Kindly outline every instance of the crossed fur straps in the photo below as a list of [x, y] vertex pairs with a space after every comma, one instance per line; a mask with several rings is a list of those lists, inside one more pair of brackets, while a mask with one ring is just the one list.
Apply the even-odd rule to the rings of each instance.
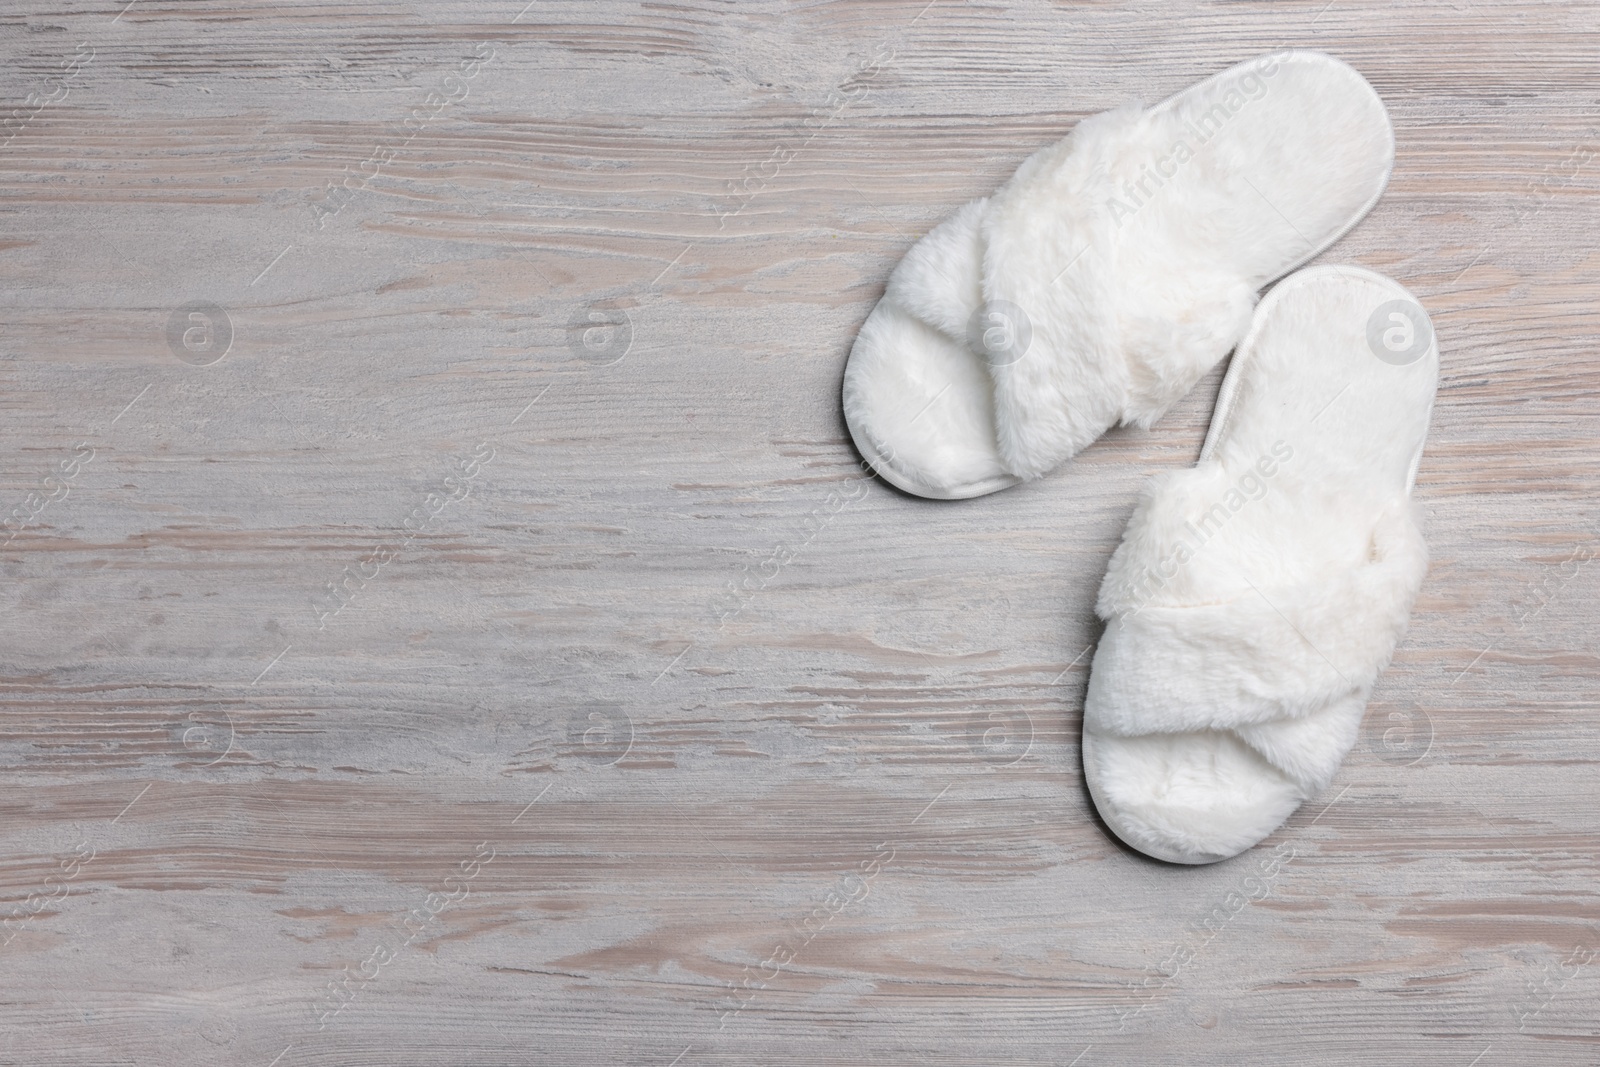
[[1230, 730], [1309, 793], [1325, 785], [1351, 744], [1369, 693], [1406, 629], [1409, 613], [1427, 567], [1427, 551], [1409, 498], [1345, 495], [1308, 486], [1288, 487], [1273, 507], [1265, 500], [1248, 502], [1256, 514], [1228, 512], [1230, 525], [1221, 525], [1214, 501], [1230, 480], [1219, 462], [1158, 478], [1131, 521], [1102, 587], [1097, 611], [1109, 622], [1095, 658], [1086, 700], [1085, 728], [1095, 734], [1127, 737], [1208, 730]]
[[1148, 157], [1156, 120], [1134, 104], [1085, 119], [1064, 140], [1035, 152], [994, 196], [969, 202], [910, 250], [890, 278], [885, 299], [967, 347], [980, 313], [998, 314], [1025, 340], [1004, 359], [984, 358], [994, 385], [995, 428], [1000, 458], [1008, 470], [1024, 479], [1039, 478], [1119, 422], [1149, 427], [1241, 338], [1256, 300], [1256, 283], [1217, 262], [1207, 246], [1174, 247], [1161, 203], [1124, 226], [1105, 210]]

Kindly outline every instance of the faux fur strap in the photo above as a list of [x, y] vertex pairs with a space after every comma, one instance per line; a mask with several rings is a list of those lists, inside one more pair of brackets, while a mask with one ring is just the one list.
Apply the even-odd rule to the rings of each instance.
[[[1122, 219], [1123, 186], [1140, 179], [1140, 168], [1169, 137], [1135, 104], [1083, 120], [1068, 137], [1033, 154], [993, 197], [969, 202], [910, 249], [890, 278], [885, 297], [985, 359], [994, 384], [997, 445], [1006, 468], [1022, 478], [1040, 477], [1119, 422], [1150, 426], [1243, 336], [1255, 299], [1255, 287], [1207, 246], [1174, 242], [1167, 228], [1182, 225], [1171, 213], [1183, 209], [1178, 189]], [[990, 328], [1005, 341], [996, 347], [973, 344]]]
[[[1185, 473], [1141, 504], [1103, 586], [1099, 608], [1109, 623], [1096, 655], [1086, 710], [1086, 724], [1102, 733], [1125, 735], [1250, 727], [1312, 717], [1356, 696], [1363, 700], [1400, 640], [1427, 565], [1426, 548], [1407, 498], [1379, 501], [1348, 498], [1343, 512], [1328, 513], [1297, 498], [1293, 508], [1269, 508], [1263, 499], [1255, 516], [1231, 515], [1229, 527], [1194, 526], [1193, 483], [1216, 480], [1219, 463]], [[1216, 546], [1196, 543], [1208, 531]]]
[[1021, 478], [1039, 477], [1082, 449], [1117, 422], [1151, 425], [1239, 340], [1248, 324], [1257, 288], [1208, 242], [1191, 240], [1185, 228], [1186, 202], [1181, 183], [1157, 191], [1136, 210], [1128, 208], [1128, 191], [1172, 143], [1167, 123], [1132, 105], [1083, 120], [1067, 138], [1034, 154], [990, 200], [981, 220], [984, 305], [1019, 317], [1029, 334], [1026, 350], [989, 363], [995, 387], [996, 430], [1002, 462]]

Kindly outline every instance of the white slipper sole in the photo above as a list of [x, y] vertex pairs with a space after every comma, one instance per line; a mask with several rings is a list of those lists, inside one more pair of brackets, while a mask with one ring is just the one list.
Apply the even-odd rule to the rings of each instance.
[[853, 345], [842, 387], [845, 418], [858, 449], [886, 480], [909, 493], [939, 499], [964, 499], [997, 491], [1050, 471], [1120, 421], [1148, 426], [1227, 353], [1245, 331], [1257, 290], [1323, 251], [1368, 213], [1385, 187], [1393, 161], [1393, 131], [1381, 101], [1361, 75], [1339, 60], [1316, 52], [1290, 50], [1224, 70], [1145, 112], [1130, 106], [1083, 120], [1064, 140], [1034, 153], [993, 197], [972, 201], [909, 249]]
[[1082, 756], [1089, 792], [1108, 827], [1128, 846], [1174, 863], [1210, 863], [1236, 855], [1270, 835], [1302, 802], [1325, 787], [1353, 743], [1370, 692], [1402, 634], [1428, 562], [1410, 498], [1436, 392], [1439, 354], [1430, 321], [1414, 297], [1396, 282], [1360, 267], [1320, 266], [1288, 277], [1263, 299], [1228, 371], [1200, 460], [1194, 468], [1158, 476], [1144, 492], [1102, 585], [1096, 610], [1108, 624], [1095, 655], [1085, 705]]

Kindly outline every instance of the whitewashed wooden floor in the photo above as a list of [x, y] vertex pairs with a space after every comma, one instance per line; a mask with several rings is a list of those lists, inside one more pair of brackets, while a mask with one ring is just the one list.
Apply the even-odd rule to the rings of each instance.
[[[0, 701], [0, 1064], [609, 1064], [1594, 1064], [1600, 1056], [1600, 611], [1600, 490], [1599, 5], [1526, 2], [1049, 3], [474, 0], [470, 2], [11, 0], [0, 13], [0, 222], [0, 507]], [[1196, 456], [1218, 374], [1151, 433], [1116, 431], [1047, 481], [972, 503], [930, 504], [862, 478], [836, 399], [847, 348], [897, 260], [918, 236], [1083, 116], [1136, 96], [1153, 101], [1240, 59], [1288, 44], [1329, 50], [1364, 71], [1393, 111], [1399, 158], [1386, 198], [1323, 258], [1392, 273], [1426, 301], [1446, 354], [1434, 429], [1419, 481], [1435, 559], [1407, 640], [1374, 697], [1363, 739], [1332, 788], [1252, 854], [1203, 870], [1150, 863], [1108, 840], [1083, 791], [1077, 744], [1096, 586], [1142, 482]]]

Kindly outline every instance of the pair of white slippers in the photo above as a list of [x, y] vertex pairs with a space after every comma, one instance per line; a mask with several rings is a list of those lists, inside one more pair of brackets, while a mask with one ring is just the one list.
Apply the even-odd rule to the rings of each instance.
[[884, 479], [912, 494], [941, 499], [973, 498], [1045, 475], [1117, 423], [1149, 426], [1230, 350], [1234, 352], [1197, 466], [1157, 476], [1143, 493], [1099, 592], [1097, 611], [1107, 624], [1093, 660], [1085, 705], [1082, 754], [1090, 794], [1109, 828], [1132, 848], [1167, 861], [1195, 864], [1230, 858], [1258, 843], [1329, 782], [1355, 739], [1370, 691], [1405, 629], [1428, 559], [1410, 496], [1436, 392], [1438, 353], [1428, 316], [1400, 284], [1363, 268], [1325, 265], [1290, 273], [1343, 235], [1375, 205], [1393, 167], [1394, 134], [1381, 100], [1359, 73], [1331, 56], [1299, 50], [1272, 54], [1227, 70], [1146, 111], [1130, 106], [1083, 120], [1064, 140], [1034, 153], [995, 195], [968, 204], [909, 250], [856, 340], [844, 377], [843, 408], [856, 446]]

